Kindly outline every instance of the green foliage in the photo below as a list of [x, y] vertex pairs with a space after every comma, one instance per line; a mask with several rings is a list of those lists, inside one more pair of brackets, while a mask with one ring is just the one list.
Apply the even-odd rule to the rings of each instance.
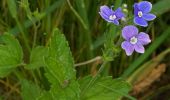
[[23, 54], [22, 49], [17, 39], [11, 35], [7, 33], [0, 36], [0, 44], [1, 42], [0, 47], [0, 77], [4, 77], [6, 76], [12, 71], [19, 65], [22, 63]]
[[[127, 96], [125, 97], [131, 98], [131, 97], [127, 95], [131, 87], [129, 84], [124, 81], [120, 79], [116, 79], [114, 80], [113, 81], [111, 77], [106, 77], [97, 79], [97, 80], [91, 88], [85, 92], [85, 95], [80, 95], [80, 89], [83, 90], [92, 78], [93, 77], [89, 77], [82, 79], [79, 80], [79, 84], [75, 78], [75, 73], [73, 65], [73, 59], [70, 52], [68, 45], [65, 38], [61, 32], [57, 29], [55, 29], [52, 36], [51, 40], [49, 44], [49, 49], [48, 54], [49, 54], [45, 60], [45, 62], [47, 65], [46, 76], [50, 83], [52, 84], [50, 90], [43, 93], [38, 99], [39, 100], [51, 100], [49, 99], [56, 100], [54, 99], [61, 100], [97, 100], [100, 98], [108, 100], [114, 100], [122, 97], [123, 96]], [[99, 95], [101, 96], [96, 96], [96, 92]], [[80, 83], [80, 88], [79, 86]]]
[[[169, 7], [170, 0], [156, 0], [152, 2], [153, 6], [152, 13], [154, 13], [157, 17], [154, 22], [149, 22], [149, 28], [140, 28], [139, 31], [147, 31], [153, 42], [147, 46], [144, 54], [140, 55], [135, 52], [131, 57], [127, 57], [124, 52], [121, 51], [120, 47], [122, 41], [121, 34], [121, 29], [125, 26], [123, 25], [133, 24], [133, 17], [132, 12], [134, 1], [126, 0], [128, 1], [120, 0], [44, 0], [0, 0], [0, 8], [1, 12], [0, 17], [0, 82], [0, 100], [20, 100], [21, 98], [24, 100], [121, 100], [122, 98], [134, 100], [135, 99], [128, 94], [132, 87], [127, 81], [132, 83], [147, 77], [145, 74], [149, 72], [154, 67], [163, 62], [168, 66], [165, 74], [169, 73], [169, 55], [164, 53], [165, 49], [169, 47], [169, 31], [170, 33], [169, 23], [170, 17], [169, 17], [170, 5]], [[98, 13], [101, 5], [114, 6], [114, 10], [119, 7], [122, 7], [122, 11], [126, 11], [127, 16], [125, 20], [120, 22], [123, 26], [115, 26], [114, 24], [105, 22]], [[149, 91], [144, 98], [154, 99], [150, 95], [154, 97], [163, 92], [167, 91], [169, 87], [168, 81], [166, 86], [163, 85], [163, 89], [158, 86], [154, 86], [158, 88], [158, 92], [147, 90]], [[86, 60], [93, 61], [97, 56], [103, 56], [102, 61], [101, 59], [85, 65], [79, 62], [86, 62]], [[80, 67], [73, 67], [78, 63], [85, 66]], [[118, 77], [126, 78], [126, 81]], [[52, 29], [57, 26], [59, 29]], [[2, 34], [2, 33], [8, 32], [9, 34]], [[126, 7], [122, 4], [127, 4], [127, 7]], [[94, 75], [93, 77], [88, 74]], [[15, 37], [11, 35], [10, 34], [15, 35]]]
[[[50, 91], [46, 92], [45, 92], [36, 100], [79, 100], [79, 91], [80, 93], [79, 88], [79, 86], [77, 82], [76, 81], [73, 81], [69, 82], [69, 83], [67, 87], [62, 87], [57, 84], [56, 85], [52, 85]], [[55, 81], [52, 82], [55, 83]]]
[[34, 48], [33, 48], [31, 52], [30, 58], [30, 62], [26, 67], [26, 68], [31, 69], [35, 69], [40, 67], [45, 66], [44, 58], [48, 55], [47, 52], [47, 48], [46, 48], [42, 46], [38, 46]]
[[73, 64], [73, 59], [67, 42], [63, 34], [57, 29], [56, 28], [53, 32], [53, 34], [51, 40], [49, 44], [49, 48], [48, 55], [45, 59], [45, 62], [47, 66], [46, 69], [46, 74], [47, 78], [52, 85], [50, 91], [44, 93], [40, 98], [40, 100], [44, 98], [48, 98], [45, 96], [47, 95], [53, 100], [57, 99], [58, 100], [78, 100], [79, 96], [79, 87], [78, 82], [74, 79], [76, 79], [76, 75], [75, 70]]
[[74, 68], [74, 64], [72, 56], [69, 48], [68, 43], [65, 38], [63, 34], [57, 29], [56, 28], [53, 32], [53, 33], [49, 46], [48, 56], [45, 58], [45, 62], [47, 66], [46, 69], [47, 67], [47, 74], [50, 74], [52, 79], [56, 79], [59, 83], [61, 85], [66, 81], [75, 80], [76, 76], [75, 77], [76, 73]]
[[169, 7], [170, 1], [168, 0], [160, 0], [159, 2], [154, 5], [153, 6], [152, 12], [156, 14], [156, 15], [160, 15], [168, 11], [169, 9], [170, 11], [170, 5]]
[[14, 0], [7, 0], [7, 3], [9, 8], [9, 12], [10, 12], [12, 17], [15, 18], [17, 18], [17, 12], [16, 1]]
[[[89, 88], [82, 97], [80, 97], [81, 91], [81, 90], [92, 78], [93, 77], [83, 78], [85, 79], [80, 79], [80, 84], [76, 79], [76, 74], [74, 66], [74, 62], [67, 42], [63, 34], [57, 29], [56, 28], [53, 32], [51, 39], [47, 48], [42, 46], [38, 46], [32, 49], [30, 57], [30, 63], [25, 67], [31, 70], [36, 69], [42, 66], [44, 66], [46, 72], [46, 76], [51, 85], [50, 90], [46, 91], [39, 88], [37, 84], [35, 84], [32, 82], [22, 78], [20, 78], [21, 84], [21, 95], [23, 99], [24, 100], [58, 100], [79, 100], [82, 98], [85, 100], [96, 100], [100, 98], [104, 98], [108, 100], [112, 100], [113, 97], [117, 99], [123, 96], [129, 97], [127, 95], [127, 94], [130, 88], [131, 88], [129, 84], [124, 81], [119, 79], [113, 81], [111, 77], [100, 78], [94, 83], [93, 88]], [[4, 77], [15, 68], [19, 65], [22, 64], [23, 55], [22, 50], [18, 41], [12, 36], [8, 34], [5, 34], [0, 37], [1, 46], [0, 44], [0, 54], [1, 60], [0, 58], [1, 77]], [[98, 93], [101, 92], [100, 96], [102, 97], [95, 96], [95, 93]], [[119, 91], [114, 90], [119, 88]], [[90, 99], [89, 96], [94, 96]], [[21, 74], [17, 72], [17, 75]], [[107, 92], [102, 92], [102, 91], [106, 91]], [[92, 91], [94, 92], [89, 92]]]
[[114, 25], [110, 24], [108, 24], [108, 31], [104, 34], [105, 36], [104, 46], [103, 55], [104, 60], [112, 61], [117, 55], [120, 51], [116, 43], [114, 43], [115, 38], [118, 38], [118, 40], [116, 40], [117, 43], [120, 42], [120, 31], [116, 30], [119, 28]]
[[[132, 97], [128, 96], [128, 92], [129, 92], [131, 88], [130, 84], [128, 84], [128, 83], [121, 79], [112, 79], [112, 77], [108, 77], [110, 76], [106, 77], [102, 77], [98, 78], [94, 84], [86, 91], [87, 92], [81, 95], [81, 100], [117, 100], [121, 98], [123, 96], [124, 96], [130, 99], [134, 99]], [[85, 86], [89, 83], [92, 78], [91, 76], [86, 76], [88, 77], [84, 77], [84, 78], [79, 80], [81, 90], [84, 90]]]
[[33, 83], [28, 81], [29, 80], [22, 80], [21, 84], [21, 88], [22, 94], [21, 92], [22, 98], [24, 100], [36, 100], [36, 98], [40, 96], [41, 92], [43, 92], [38, 86]]

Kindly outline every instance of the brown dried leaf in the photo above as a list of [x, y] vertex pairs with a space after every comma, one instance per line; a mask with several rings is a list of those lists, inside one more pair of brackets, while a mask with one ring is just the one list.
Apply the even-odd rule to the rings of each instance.
[[161, 64], [159, 65], [155, 68], [148, 74], [146, 78], [135, 84], [133, 88], [133, 94], [140, 94], [138, 93], [142, 92], [152, 84], [155, 80], [159, 79], [161, 75], [165, 72], [166, 68], [166, 65], [165, 64]]

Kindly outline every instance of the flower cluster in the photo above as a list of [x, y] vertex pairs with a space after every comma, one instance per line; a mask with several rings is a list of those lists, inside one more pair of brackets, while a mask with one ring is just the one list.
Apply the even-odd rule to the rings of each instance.
[[[138, 32], [138, 30], [136, 26], [132, 25], [127, 25], [129, 26], [125, 26], [122, 30], [122, 36], [125, 40], [126, 41], [122, 42], [121, 47], [125, 50], [126, 54], [126, 55], [130, 56], [135, 51], [139, 53], [143, 53], [145, 52], [144, 45], [146, 45], [151, 42], [151, 38], [150, 40], [149, 35], [144, 32]], [[134, 17], [133, 22], [137, 25], [144, 27], [147, 27], [148, 25], [148, 21], [154, 20], [156, 17], [155, 15], [150, 13], [150, 12], [152, 8], [152, 4], [150, 2], [146, 1], [141, 1], [143, 2], [135, 3], [133, 7], [134, 7]], [[116, 25], [119, 25], [119, 20], [125, 18], [125, 14], [122, 12], [121, 8], [116, 9], [115, 11], [110, 8], [109, 7], [104, 5], [100, 7], [100, 11], [99, 13], [103, 19], [110, 23], [112, 23]]]

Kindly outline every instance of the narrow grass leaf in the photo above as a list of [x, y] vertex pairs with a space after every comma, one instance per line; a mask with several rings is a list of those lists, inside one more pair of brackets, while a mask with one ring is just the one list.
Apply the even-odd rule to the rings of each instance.
[[9, 11], [11, 15], [14, 19], [17, 18], [17, 13], [16, 0], [7, 0], [7, 4], [8, 4]]

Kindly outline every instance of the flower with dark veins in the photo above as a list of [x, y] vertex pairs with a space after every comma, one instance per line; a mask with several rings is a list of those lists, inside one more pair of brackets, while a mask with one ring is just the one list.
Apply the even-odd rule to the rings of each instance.
[[141, 1], [143, 2], [135, 3], [134, 6], [134, 23], [141, 26], [145, 27], [149, 26], [148, 25], [147, 21], [150, 21], [155, 19], [157, 17], [153, 14], [149, 13], [150, 12], [152, 8], [152, 4], [150, 2], [146, 1]]
[[127, 26], [125, 26], [122, 31], [122, 35], [125, 40], [126, 41], [122, 42], [121, 46], [125, 51], [127, 56], [128, 54], [128, 56], [133, 55], [131, 54], [135, 51], [139, 53], [143, 53], [145, 52], [144, 45], [146, 45], [151, 42], [151, 41], [148, 34], [147, 34], [143, 32], [140, 32], [138, 35], [138, 30], [135, 26], [131, 25]]
[[101, 6], [100, 8], [100, 12], [99, 13], [103, 19], [104, 19], [108, 22], [114, 23], [115, 25], [119, 25], [119, 21], [117, 21], [125, 16], [121, 10], [121, 8], [119, 8], [114, 11], [113, 12], [112, 8], [108, 8], [110, 7], [103, 5], [105, 6]]

